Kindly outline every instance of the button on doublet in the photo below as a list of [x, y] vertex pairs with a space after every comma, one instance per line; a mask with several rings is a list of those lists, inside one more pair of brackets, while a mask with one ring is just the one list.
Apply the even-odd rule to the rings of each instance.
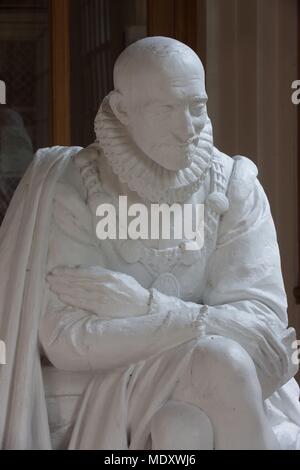
[[212, 192], [207, 198], [206, 201], [215, 212], [220, 215], [228, 211], [229, 207], [229, 203], [228, 199], [223, 193], [215, 191], [216, 192]]

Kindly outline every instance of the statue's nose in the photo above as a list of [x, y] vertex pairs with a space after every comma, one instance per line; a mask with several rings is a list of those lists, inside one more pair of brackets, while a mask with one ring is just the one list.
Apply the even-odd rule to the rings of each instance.
[[195, 131], [193, 123], [192, 118], [188, 110], [183, 110], [178, 117], [178, 136], [180, 140], [184, 143], [194, 138], [195, 134]]

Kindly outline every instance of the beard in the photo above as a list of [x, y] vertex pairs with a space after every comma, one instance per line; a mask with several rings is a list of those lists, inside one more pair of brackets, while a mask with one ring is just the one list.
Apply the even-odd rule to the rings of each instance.
[[147, 154], [148, 158], [155, 162], [162, 167], [167, 170], [177, 172], [175, 171], [183, 170], [187, 168], [191, 165], [192, 159], [197, 147], [193, 145], [181, 146], [169, 144], [155, 144]]
[[142, 142], [140, 135], [135, 135], [135, 132], [131, 128], [129, 131], [129, 135], [133, 143], [144, 156], [163, 168], [168, 171], [175, 172], [189, 168], [195, 156], [195, 159], [199, 154], [208, 159], [213, 149], [213, 135], [211, 122], [208, 116], [206, 115], [203, 128], [200, 133], [189, 142], [182, 144], [178, 144], [176, 137], [171, 138], [168, 140], [152, 137], [152, 142], [148, 137]]
[[[211, 121], [207, 115], [204, 126], [194, 142], [184, 147], [179, 148], [178, 144], [175, 152], [176, 160], [170, 149], [170, 145], [165, 144], [161, 145], [154, 143], [151, 147], [151, 141], [148, 149], [152, 148], [149, 156], [147, 155], [148, 151], [142, 143], [139, 147], [133, 139], [127, 128], [116, 118], [110, 106], [107, 96], [103, 102], [97, 115], [95, 122], [96, 144], [104, 154], [113, 171], [119, 178], [122, 183], [126, 183], [131, 190], [137, 192], [143, 200], [154, 202], [166, 202], [170, 204], [174, 202], [183, 202], [200, 188], [210, 167], [214, 151], [213, 136]], [[166, 160], [162, 166], [162, 158]], [[165, 147], [167, 151], [161, 151]]]

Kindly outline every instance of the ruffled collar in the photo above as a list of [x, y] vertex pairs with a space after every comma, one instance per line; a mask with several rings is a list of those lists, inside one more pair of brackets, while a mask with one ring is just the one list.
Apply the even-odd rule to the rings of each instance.
[[201, 186], [210, 168], [213, 154], [213, 139], [211, 122], [208, 118], [199, 140], [199, 145], [192, 159], [191, 165], [187, 168], [176, 172], [165, 169], [149, 158], [135, 145], [126, 129], [115, 116], [109, 104], [109, 95], [103, 101], [95, 120], [96, 143], [100, 146], [110, 166], [121, 182], [126, 184], [133, 191], [139, 194], [142, 199], [154, 203], [181, 203], [189, 199]]

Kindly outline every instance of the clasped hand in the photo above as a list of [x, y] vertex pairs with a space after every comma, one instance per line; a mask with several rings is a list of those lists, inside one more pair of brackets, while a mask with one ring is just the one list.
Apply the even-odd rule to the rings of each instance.
[[149, 291], [141, 286], [134, 278], [126, 274], [116, 272], [97, 266], [92, 267], [60, 268], [56, 268], [47, 276], [47, 280], [50, 286], [51, 291], [55, 293], [64, 304], [94, 313], [102, 319], [123, 318], [146, 315], [148, 311]]

